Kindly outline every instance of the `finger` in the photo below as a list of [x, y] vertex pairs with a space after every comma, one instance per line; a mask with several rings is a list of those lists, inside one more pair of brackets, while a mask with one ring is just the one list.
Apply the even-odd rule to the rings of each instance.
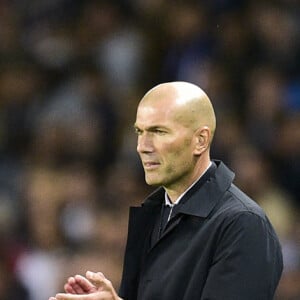
[[56, 300], [56, 298], [55, 297], [51, 297], [47, 300]]
[[75, 294], [83, 294], [84, 292], [80, 286], [76, 284], [73, 284], [72, 286], [67, 283], [67, 284], [64, 285], [64, 289], [66, 293]]
[[86, 275], [87, 277], [94, 285], [98, 287], [98, 291], [102, 291], [101, 295], [108, 294], [111, 296], [108, 298], [103, 297], [103, 298], [100, 299], [110, 299], [113, 297], [113, 299], [119, 299], [119, 298], [110, 280], [109, 280], [105, 277], [103, 273], [99, 272], [95, 273], [93, 272], [87, 271]]
[[74, 294], [78, 293], [76, 292], [75, 283], [76, 285], [75, 278], [73, 277], [69, 277], [67, 282], [64, 286], [64, 288], [65, 292], [73, 294]]
[[70, 294], [60, 293], [56, 295], [55, 299], [58, 300], [77, 300], [82, 299], [83, 295], [78, 295]]
[[82, 294], [86, 292], [80, 284], [79, 282], [78, 284], [74, 277], [70, 277], [67, 282], [64, 286], [64, 289], [66, 293], [75, 294]]
[[90, 293], [94, 291], [96, 291], [96, 287], [89, 282], [86, 278], [80, 275], [77, 275], [73, 277], [69, 277], [67, 282], [64, 286], [64, 289], [66, 293], [75, 294], [83, 294]]
[[[84, 294], [86, 295], [70, 294], [60, 293], [56, 295], [55, 300], [87, 300], [96, 299], [94, 294]], [[98, 298], [101, 299], [106, 299], [104, 298]]]
[[61, 293], [57, 294], [55, 298], [52, 300], [97, 300], [108, 300], [115, 299], [117, 300], [122, 299], [117, 296], [118, 295], [113, 295], [111, 292], [107, 291], [99, 291], [101, 292], [96, 292], [91, 294], [79, 295], [69, 294]]
[[96, 272], [87, 271], [86, 274], [86, 278], [92, 283], [99, 288], [103, 290], [107, 289], [108, 281], [104, 275], [100, 272], [94, 273]]
[[74, 286], [72, 286], [67, 283], [64, 285], [64, 290], [66, 293], [75, 294], [77, 293], [75, 289], [72, 287]]
[[88, 280], [88, 279], [83, 276], [79, 275], [77, 275], [73, 278], [75, 279], [76, 286], [79, 290], [79, 287], [83, 292], [84, 293], [91, 293], [96, 291], [97, 290], [94, 284]]
[[80, 275], [76, 275], [74, 278], [70, 278], [70, 281], [68, 282], [71, 286], [71, 287], [75, 292], [75, 294], [82, 294], [87, 293], [85, 281], [86, 281], [86, 279]]

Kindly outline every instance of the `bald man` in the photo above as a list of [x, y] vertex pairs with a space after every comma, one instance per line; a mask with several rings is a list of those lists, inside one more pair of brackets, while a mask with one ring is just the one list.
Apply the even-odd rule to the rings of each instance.
[[185, 82], [162, 83], [150, 90], [142, 99], [138, 106], [136, 120], [134, 126], [138, 137], [137, 150], [141, 158], [147, 184], [159, 187], [144, 201], [141, 207], [131, 207], [130, 212], [128, 236], [121, 287], [118, 295], [111, 283], [102, 273], [87, 272], [86, 276], [77, 276], [69, 278], [65, 286], [66, 293], [57, 294], [49, 300], [85, 299], [90, 300], [229, 300], [272, 300], [282, 272], [282, 257], [280, 244], [272, 226], [260, 207], [233, 184], [234, 174], [220, 161], [210, 159], [210, 147], [216, 127], [216, 121], [213, 107], [208, 97], [198, 86]]

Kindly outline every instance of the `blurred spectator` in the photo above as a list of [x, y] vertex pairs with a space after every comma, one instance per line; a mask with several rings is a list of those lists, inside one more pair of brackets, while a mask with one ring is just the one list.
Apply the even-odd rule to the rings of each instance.
[[300, 172], [300, 115], [299, 110], [298, 112], [292, 113], [283, 117], [281, 121], [279, 122], [280, 126], [278, 132], [279, 141], [273, 143], [274, 151], [274, 157], [275, 165], [277, 168], [277, 177], [282, 186], [293, 194], [296, 201], [300, 208], [300, 188], [299, 184]]
[[3, 300], [17, 300], [19, 299], [30, 300], [29, 294], [25, 287], [24, 287], [11, 270], [7, 267], [5, 259], [3, 261], [3, 257], [1, 257], [0, 260], [0, 298]]
[[[81, 273], [88, 269], [97, 270], [101, 269], [113, 279], [115, 286], [119, 284], [127, 225], [127, 207], [142, 201], [149, 189], [143, 182], [143, 174], [135, 149], [135, 137], [132, 127], [135, 117], [136, 103], [147, 88], [161, 81], [186, 80], [199, 84], [210, 95], [215, 107], [219, 122], [212, 151], [213, 155], [230, 164], [236, 173], [236, 181], [245, 191], [253, 196], [266, 211], [280, 235], [284, 256], [285, 268], [276, 299], [293, 300], [300, 298], [300, 234], [300, 193], [299, 186], [300, 120], [299, 116], [300, 98], [300, 5], [298, 0], [255, 1], [227, 0], [200, 1], [194, 0], [74, 0], [38, 1], [0, 1], [0, 270], [0, 274], [8, 274], [0, 280], [0, 299], [18, 299], [35, 300], [46, 299], [62, 288], [63, 278], [74, 273]], [[83, 239], [89, 247], [81, 247]]]
[[61, 267], [59, 251], [61, 244], [61, 236], [58, 232], [57, 211], [58, 206], [61, 200], [61, 194], [63, 187], [60, 174], [52, 170], [43, 168], [35, 168], [32, 166], [26, 173], [26, 181], [24, 193], [26, 220], [26, 226], [23, 230], [23, 234], [26, 235], [26, 241], [25, 248], [18, 256], [16, 262], [16, 270], [18, 277], [29, 292], [30, 300], [45, 299], [58, 288], [58, 283]]
[[[108, 1], [90, 1], [84, 6], [83, 11], [79, 20], [78, 35], [79, 47], [81, 54], [85, 53], [93, 56], [98, 67], [102, 69], [108, 80], [119, 88], [114, 91], [118, 97], [123, 97], [125, 93], [130, 93], [140, 82], [142, 68], [144, 68], [144, 43], [146, 37], [142, 35], [138, 27], [130, 20], [135, 18], [121, 1]], [[117, 104], [123, 106], [121, 98]]]
[[246, 113], [245, 115], [247, 130], [252, 143], [256, 145], [261, 151], [265, 151], [271, 154], [274, 143], [277, 138], [278, 127], [280, 118], [284, 113], [284, 97], [284, 82], [281, 74], [276, 70], [265, 65], [260, 65], [249, 72], [247, 80], [247, 92], [248, 98], [246, 104]]
[[198, 2], [185, 1], [176, 1], [170, 5], [166, 5], [163, 18], [164, 21], [163, 26], [163, 31], [168, 43], [165, 50], [165, 56], [162, 62], [162, 81], [184, 80], [193, 82], [194, 74], [194, 69], [204, 64], [209, 59], [212, 54], [213, 47], [207, 20], [206, 8]]
[[252, 29], [257, 43], [255, 51], [259, 62], [266, 62], [277, 66], [277, 68], [284, 72], [289, 72], [292, 74], [299, 73], [299, 62], [298, 58], [300, 53], [299, 28], [299, 10], [295, 7], [294, 11], [289, 8], [289, 6], [284, 3], [271, 3], [267, 1], [261, 1], [259, 5], [253, 1], [249, 1], [249, 25]]
[[36, 111], [34, 118], [35, 130], [32, 144], [31, 155], [33, 160], [39, 160], [43, 162], [51, 162], [57, 164], [79, 161], [90, 164], [101, 173], [105, 171], [106, 167], [113, 162], [116, 154], [116, 145], [118, 140], [117, 133], [119, 126], [117, 116], [112, 98], [106, 85], [102, 74], [95, 68], [86, 63], [77, 71], [68, 78], [50, 94], [46, 102], [41, 105]]
[[1, 146], [2, 154], [17, 160], [24, 155], [25, 151], [30, 144], [31, 132], [31, 110], [40, 93], [40, 74], [38, 68], [33, 64], [29, 62], [25, 62], [25, 58], [19, 61], [17, 60], [13, 62], [0, 65], [0, 91], [2, 122], [2, 139]]

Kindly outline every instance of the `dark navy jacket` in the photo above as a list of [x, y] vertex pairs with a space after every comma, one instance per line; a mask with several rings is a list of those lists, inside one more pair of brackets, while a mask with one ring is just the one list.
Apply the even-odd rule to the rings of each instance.
[[164, 191], [161, 187], [148, 197], [141, 207], [131, 207], [130, 212], [128, 237], [124, 263], [123, 274], [119, 296], [126, 300], [273, 300], [274, 293], [282, 272], [282, 257], [280, 244], [272, 226], [260, 207], [232, 183], [234, 175], [222, 162], [216, 161], [217, 168], [213, 175], [200, 188], [196, 185], [183, 197], [188, 197], [180, 207], [178, 214], [170, 223], [162, 235], [154, 244], [150, 243], [156, 221], [159, 217], [164, 199]]

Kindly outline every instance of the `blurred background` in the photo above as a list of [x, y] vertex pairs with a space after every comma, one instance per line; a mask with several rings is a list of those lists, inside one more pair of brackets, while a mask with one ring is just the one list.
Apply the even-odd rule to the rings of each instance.
[[127, 229], [128, 206], [139, 204], [152, 189], [146, 186], [142, 169], [135, 151], [136, 139], [132, 126], [135, 119], [136, 105], [147, 90], [162, 81], [185, 80], [200, 85], [209, 95], [216, 109], [218, 124], [211, 157], [221, 159], [236, 172], [236, 183], [262, 206], [273, 223], [282, 243], [285, 268], [275, 299], [280, 300], [300, 300], [300, 28], [300, 2], [296, 0], [261, 1], [249, 0], [169, 0], [0, 0], [0, 289], [0, 300], [43, 300], [63, 289], [63, 284], [68, 276], [83, 273], [87, 270], [102, 271], [119, 287]]

